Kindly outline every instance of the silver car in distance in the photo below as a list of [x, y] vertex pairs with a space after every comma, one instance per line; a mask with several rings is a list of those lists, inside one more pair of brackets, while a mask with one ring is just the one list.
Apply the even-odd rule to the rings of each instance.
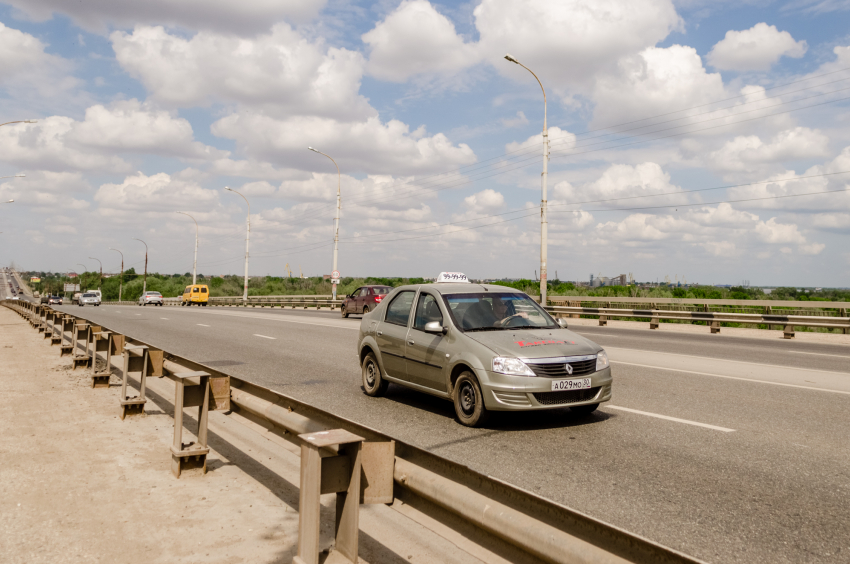
[[458, 421], [465, 426], [482, 426], [490, 411], [523, 411], [569, 407], [578, 414], [590, 414], [602, 403], [611, 399], [612, 377], [607, 355], [601, 346], [568, 330], [566, 320], [553, 318], [525, 293], [504, 286], [471, 284], [465, 281], [440, 282], [442, 273], [438, 283], [398, 287], [361, 320], [357, 349], [362, 369], [362, 386], [368, 396], [383, 396], [391, 382], [453, 401]]

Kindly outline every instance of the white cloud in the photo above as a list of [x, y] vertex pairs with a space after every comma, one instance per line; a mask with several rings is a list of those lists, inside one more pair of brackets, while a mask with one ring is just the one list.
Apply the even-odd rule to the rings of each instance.
[[118, 157], [73, 146], [67, 142], [66, 137], [74, 128], [77, 123], [71, 117], [57, 116], [40, 119], [37, 124], [18, 124], [17, 126], [0, 128], [0, 153], [5, 161], [15, 165], [54, 171], [79, 170], [91, 170], [117, 172], [126, 172], [130, 165]]
[[204, 159], [223, 158], [227, 153], [202, 144], [194, 140], [192, 126], [187, 120], [174, 117], [170, 113], [147, 104], [143, 104], [135, 100], [116, 102], [108, 108], [101, 105], [92, 106], [86, 110], [85, 120], [74, 125], [73, 129], [67, 136], [68, 140], [74, 143], [108, 152], [137, 152], [179, 157]]
[[[595, 103], [593, 123], [596, 127], [625, 122], [706, 104], [726, 97], [723, 82], [719, 73], [707, 73], [695, 49], [689, 46], [673, 45], [666, 48], [649, 47], [635, 54], [628, 54], [618, 61], [616, 68], [600, 73], [593, 88], [592, 97]], [[633, 125], [647, 125], [652, 122], [645, 122]]]
[[501, 193], [491, 189], [486, 189], [463, 199], [464, 203], [470, 211], [491, 214], [501, 210], [505, 205], [505, 201], [504, 197]]
[[710, 254], [717, 257], [732, 257], [741, 253], [733, 242], [727, 241], [707, 241], [699, 244], [701, 246]]
[[780, 31], [773, 25], [769, 26], [765, 23], [759, 23], [749, 29], [740, 31], [731, 30], [726, 33], [725, 38], [713, 46], [707, 57], [708, 62], [717, 69], [743, 72], [750, 71], [767, 71], [783, 56], [795, 58], [800, 58], [807, 52], [807, 44], [805, 40], [795, 41], [788, 31]]
[[[655, 197], [650, 200], [640, 199], [640, 196], [651, 196], [681, 192], [681, 188], [672, 184], [669, 175], [657, 163], [647, 162], [633, 166], [624, 164], [611, 165], [597, 180], [575, 187], [568, 182], [561, 182], [555, 185], [553, 191], [553, 204], [568, 204], [574, 202], [592, 202], [603, 201], [592, 205], [605, 205], [604, 200], [622, 199], [608, 203], [609, 206], [617, 207], [647, 205], [659, 205], [670, 202], [687, 202], [681, 197]], [[629, 198], [623, 202], [622, 198]]]
[[63, 0], [6, 0], [22, 15], [37, 22], [49, 19], [56, 13], [66, 14], [77, 24], [91, 31], [104, 32], [112, 26], [128, 27], [142, 23], [153, 23], [182, 26], [191, 29], [212, 29], [241, 33], [248, 33], [268, 29], [271, 23], [283, 19], [295, 22], [307, 21], [315, 17], [324, 6], [327, 0], [243, 0], [239, 2], [228, 0], [146, 0], [142, 2], [130, 2], [111, 0], [87, 0], [83, 2], [70, 2]]
[[6, 26], [0, 22], [0, 85], [19, 95], [29, 92], [33, 92], [42, 97], [51, 97], [59, 95], [78, 85], [78, 81], [69, 75], [73, 67], [70, 62], [60, 57], [44, 52], [48, 46], [34, 36]]
[[251, 158], [276, 163], [283, 163], [302, 170], [310, 170], [333, 165], [317, 160], [325, 158], [307, 151], [307, 146], [313, 146], [334, 157], [342, 170], [350, 172], [366, 172], [372, 174], [406, 174], [441, 171], [454, 166], [469, 164], [475, 161], [474, 152], [465, 144], [455, 145], [443, 134], [425, 135], [423, 130], [411, 132], [407, 125], [395, 119], [383, 124], [377, 117], [370, 117], [364, 121], [342, 122], [327, 118], [313, 117], [296, 117], [280, 120], [254, 113], [243, 112], [229, 115], [213, 124], [212, 130], [215, 135], [236, 140], [241, 151]]
[[148, 176], [140, 172], [135, 175], [126, 177], [120, 184], [107, 183], [100, 186], [93, 199], [99, 204], [101, 215], [121, 211], [123, 216], [144, 212], [153, 212], [161, 215], [163, 210], [200, 209], [215, 207], [219, 201], [218, 192], [203, 188], [195, 182], [177, 179], [165, 173], [160, 173]]
[[804, 244], [806, 241], [803, 235], [795, 224], [782, 224], [777, 222], [776, 218], [772, 218], [765, 222], [759, 222], [756, 226], [754, 230], [759, 240], [767, 243], [776, 244]]
[[829, 138], [820, 131], [801, 126], [778, 133], [767, 144], [755, 135], [737, 137], [727, 142], [719, 149], [710, 154], [709, 161], [714, 168], [721, 171], [751, 172], [763, 174], [764, 168], [760, 165], [783, 165], [789, 161], [824, 157], [828, 155]]
[[[500, 121], [503, 127], [508, 128], [520, 127], [528, 124], [529, 122], [523, 111], [518, 111], [515, 118], [502, 118]], [[542, 140], [542, 133], [541, 138]]]
[[277, 115], [307, 114], [350, 119], [377, 115], [359, 91], [364, 63], [362, 54], [344, 49], [324, 47], [321, 41], [310, 42], [287, 24], [276, 24], [270, 32], [250, 39], [210, 32], [200, 32], [189, 39], [167, 32], [163, 27], [136, 27], [132, 34], [117, 31], [110, 35], [118, 61], [125, 70], [143, 83], [152, 98], [164, 104], [187, 107], [222, 102], [236, 102]]
[[672, 30], [681, 28], [681, 21], [672, 3], [668, 0], [576, 0], [568, 2], [554, 2], [550, 0], [530, 0], [522, 3], [512, 0], [483, 0], [474, 10], [475, 24], [480, 35], [479, 47], [483, 58], [502, 74], [526, 85], [531, 79], [527, 71], [502, 59], [507, 51], [540, 76], [544, 84], [561, 91], [573, 91], [590, 82], [600, 71], [613, 65], [621, 58], [653, 45], [667, 36]]
[[476, 45], [467, 43], [458, 35], [452, 22], [445, 16], [441, 14], [426, 0], [405, 0], [382, 21], [378, 22], [372, 30], [362, 36], [363, 42], [369, 46], [370, 52], [367, 70], [370, 75], [382, 80], [402, 82], [415, 75], [454, 74], [478, 62], [479, 58]]
[[[550, 151], [561, 150], [566, 150], [575, 146], [576, 142], [576, 138], [575, 134], [556, 126], [548, 127], [548, 133], [550, 144]], [[521, 142], [512, 142], [505, 145], [505, 153], [513, 153], [530, 149], [539, 150], [542, 158], [542, 148], [543, 138], [541, 133], [532, 136]]]
[[17, 206], [30, 206], [38, 208], [42, 211], [49, 210], [53, 211], [86, 210], [91, 205], [87, 201], [74, 197], [75, 195], [86, 194], [91, 191], [91, 186], [80, 172], [56, 172], [40, 170], [26, 171], [26, 177], [4, 180], [0, 187], [0, 201], [15, 200]]

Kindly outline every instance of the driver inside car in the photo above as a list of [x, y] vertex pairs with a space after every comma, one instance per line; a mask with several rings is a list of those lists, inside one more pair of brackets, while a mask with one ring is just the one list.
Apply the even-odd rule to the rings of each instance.
[[493, 303], [492, 307], [496, 320], [493, 326], [498, 327], [505, 327], [511, 319], [518, 317], [527, 319], [529, 315], [525, 312], [516, 313], [514, 304], [510, 301], [506, 302], [497, 296], [493, 298]]

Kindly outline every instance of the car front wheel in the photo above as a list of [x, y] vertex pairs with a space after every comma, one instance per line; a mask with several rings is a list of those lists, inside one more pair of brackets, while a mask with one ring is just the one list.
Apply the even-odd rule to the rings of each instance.
[[484, 405], [482, 392], [479, 384], [475, 376], [470, 371], [465, 371], [458, 378], [453, 391], [453, 401], [458, 421], [463, 425], [470, 427], [477, 427], [482, 425], [487, 421], [489, 414]]
[[362, 383], [366, 395], [373, 397], [380, 397], [386, 394], [389, 384], [382, 376], [380, 369], [374, 354], [370, 352], [365, 356], [362, 366]]
[[349, 316], [349, 314], [344, 304], [342, 307], [341, 305], [341, 314], [342, 318], [348, 318]]

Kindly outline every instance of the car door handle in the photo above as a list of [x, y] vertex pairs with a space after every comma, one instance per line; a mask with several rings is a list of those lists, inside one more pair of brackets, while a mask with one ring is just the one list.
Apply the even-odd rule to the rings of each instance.
[[379, 336], [383, 334], [383, 332], [381, 331], [377, 331], [377, 335]]
[[408, 340], [408, 344], [410, 345], [414, 345], [414, 340]]

